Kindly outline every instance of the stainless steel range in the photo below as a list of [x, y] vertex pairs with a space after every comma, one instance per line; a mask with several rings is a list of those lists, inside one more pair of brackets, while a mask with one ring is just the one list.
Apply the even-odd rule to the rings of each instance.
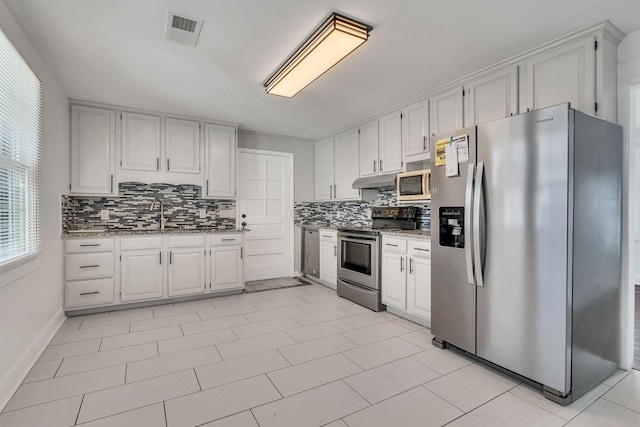
[[370, 309], [376, 311], [384, 310], [385, 306], [381, 304], [380, 289], [380, 230], [410, 230], [418, 228], [417, 214], [419, 208], [407, 206], [405, 207], [377, 207], [372, 209], [371, 215], [372, 223], [371, 227], [346, 227], [338, 228], [338, 270], [337, 291], [338, 295]]

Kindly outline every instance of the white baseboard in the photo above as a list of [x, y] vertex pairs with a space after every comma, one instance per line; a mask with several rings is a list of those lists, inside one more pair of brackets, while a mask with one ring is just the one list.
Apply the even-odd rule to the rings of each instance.
[[63, 323], [66, 318], [62, 308], [60, 308], [20, 357], [14, 364], [4, 377], [0, 379], [0, 411], [2, 411], [40, 356], [44, 350], [48, 345]]

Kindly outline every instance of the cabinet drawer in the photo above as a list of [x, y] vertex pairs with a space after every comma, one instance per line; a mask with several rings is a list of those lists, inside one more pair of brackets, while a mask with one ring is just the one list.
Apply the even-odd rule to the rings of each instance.
[[320, 235], [320, 241], [335, 243], [337, 242], [337, 231], [331, 230], [326, 230], [320, 229], [319, 233]]
[[73, 282], [66, 283], [65, 290], [65, 299], [67, 308], [84, 306], [105, 305], [113, 303], [114, 295], [114, 282], [112, 278], [107, 279], [101, 279]]
[[402, 253], [402, 254], [406, 253], [407, 249], [407, 243], [406, 239], [399, 238], [383, 237], [382, 242], [382, 250], [385, 252]]
[[94, 278], [112, 277], [114, 273], [114, 254], [110, 252], [107, 253], [70, 254], [66, 256], [66, 280], [74, 280]]
[[233, 245], [242, 244], [243, 240], [243, 234], [236, 234], [223, 233], [219, 234], [215, 234], [211, 236], [211, 246], [226, 245]]
[[66, 253], [77, 253], [96, 252], [113, 251], [114, 247], [114, 239], [110, 238], [106, 238], [102, 239], [74, 239], [66, 240]]
[[429, 240], [410, 240], [408, 243], [408, 249], [411, 255], [415, 257], [424, 257], [426, 258], [431, 256], [431, 252], [430, 248], [431, 246]]
[[120, 244], [121, 250], [151, 249], [162, 249], [162, 236], [156, 236], [152, 237], [146, 237], [128, 238], [124, 238], [120, 239]]
[[194, 247], [204, 247], [206, 238], [204, 235], [195, 235], [193, 236], [169, 236], [168, 238], [169, 248]]

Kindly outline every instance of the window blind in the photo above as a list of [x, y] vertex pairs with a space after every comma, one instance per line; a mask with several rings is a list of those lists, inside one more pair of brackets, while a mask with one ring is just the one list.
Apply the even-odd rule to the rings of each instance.
[[1, 30], [0, 32], [0, 268], [37, 253], [40, 247], [40, 228], [38, 182], [42, 128], [42, 87], [40, 82]]

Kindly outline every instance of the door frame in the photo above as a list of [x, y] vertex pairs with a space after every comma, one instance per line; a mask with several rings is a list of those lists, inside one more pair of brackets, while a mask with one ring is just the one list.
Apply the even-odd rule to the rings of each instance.
[[[237, 157], [238, 167], [236, 167], [236, 186], [240, 181], [240, 155], [244, 153], [249, 154], [265, 155], [281, 157], [288, 160], [289, 168], [289, 203], [288, 201], [289, 212], [289, 276], [292, 277], [294, 273], [294, 201], [294, 153], [273, 151], [257, 149], [242, 148], [238, 148]], [[239, 187], [236, 202], [236, 228], [240, 229], [241, 220], [239, 211], [237, 208], [237, 200], [241, 197]], [[243, 264], [243, 271], [244, 269], [244, 262]]]

